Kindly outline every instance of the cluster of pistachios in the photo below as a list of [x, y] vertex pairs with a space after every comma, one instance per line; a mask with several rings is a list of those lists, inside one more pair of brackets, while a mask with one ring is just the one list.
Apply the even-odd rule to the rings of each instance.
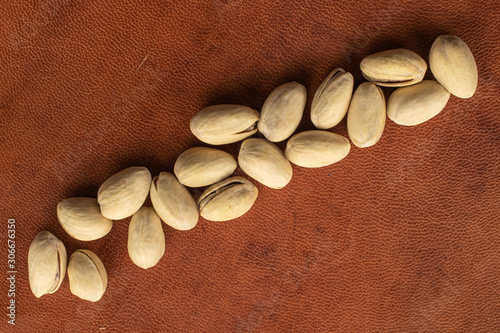
[[[237, 167], [254, 180], [272, 189], [281, 189], [291, 181], [293, 171], [291, 163], [304, 168], [317, 168], [330, 165], [344, 159], [352, 148], [348, 138], [326, 131], [336, 125], [347, 115], [347, 128], [350, 140], [358, 147], [371, 147], [381, 139], [387, 117], [397, 124], [411, 126], [425, 122], [443, 110], [451, 94], [461, 98], [470, 98], [476, 90], [478, 77], [475, 61], [467, 45], [456, 36], [440, 36], [433, 43], [429, 56], [431, 70], [437, 81], [423, 80], [428, 66], [420, 56], [406, 49], [389, 50], [365, 57], [359, 65], [364, 76], [369, 82], [361, 83], [354, 92], [354, 80], [352, 75], [339, 68], [332, 71], [315, 92], [311, 106], [311, 121], [317, 129], [294, 134], [301, 121], [307, 99], [306, 87], [296, 82], [286, 83], [273, 90], [264, 103], [260, 113], [247, 106], [235, 105], [215, 105], [204, 108], [191, 118], [190, 130], [199, 140], [212, 145], [223, 145], [242, 141], [237, 159], [222, 150], [206, 147], [189, 148], [177, 158], [172, 173], [164, 172], [153, 178], [146, 167], [130, 167], [115, 174], [105, 181], [98, 190], [97, 198], [68, 198], [58, 203], [57, 216], [64, 230], [72, 237], [82, 241], [96, 240], [109, 233], [114, 221], [132, 217], [129, 225], [128, 250], [130, 258], [138, 266], [146, 269], [155, 266], [165, 253], [165, 239], [161, 221], [177, 230], [189, 230], [195, 227], [200, 216], [209, 221], [225, 221], [238, 218], [250, 210], [258, 196], [258, 188], [246, 178], [233, 175]], [[41, 231], [30, 246], [28, 262], [31, 288], [36, 297], [57, 291], [64, 278], [67, 266], [71, 292], [81, 298], [91, 301], [98, 301], [106, 291], [107, 277], [103, 263], [92, 251], [79, 250], [71, 255], [68, 266], [65, 245], [48, 231]], [[381, 86], [397, 87], [386, 104]], [[188, 188], [206, 188], [196, 201]], [[288, 139], [284, 153], [272, 142], [279, 142]], [[153, 207], [143, 207], [149, 194]], [[264, 138], [251, 138], [258, 130]]]

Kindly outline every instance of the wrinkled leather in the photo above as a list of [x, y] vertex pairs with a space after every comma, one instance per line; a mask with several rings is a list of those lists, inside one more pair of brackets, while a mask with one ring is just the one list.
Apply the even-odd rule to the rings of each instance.
[[[409, 1], [383, 0], [338, 2], [326, 1], [259, 1], [225, 0], [189, 2], [175, 1], [149, 2], [45, 0], [5, 2], [0, 6], [0, 152], [1, 216], [5, 230], [0, 252], [6, 263], [6, 220], [15, 217], [17, 225], [17, 330], [21, 332], [140, 332], [500, 332], [500, 207], [500, 109], [499, 105], [500, 19], [497, 1]], [[134, 265], [127, 254], [128, 219], [115, 222], [110, 234], [98, 241], [84, 242], [72, 239], [57, 222], [56, 204], [70, 196], [95, 196], [101, 183], [114, 173], [129, 166], [146, 165], [155, 176], [161, 171], [172, 171], [176, 157], [186, 149], [200, 144], [189, 130], [189, 118], [204, 106], [220, 103], [244, 104], [259, 110], [268, 94], [279, 84], [296, 80], [308, 89], [308, 103], [299, 130], [314, 129], [309, 118], [310, 101], [316, 89], [331, 70], [339, 66], [354, 74], [356, 86], [363, 81], [358, 62], [366, 55], [399, 46], [413, 50], [426, 59], [433, 40], [442, 33], [458, 35], [471, 47], [479, 69], [479, 85], [475, 96], [465, 101], [452, 96], [443, 113], [417, 127], [402, 127], [388, 120], [381, 140], [373, 148], [353, 148], [343, 161], [317, 170], [295, 167], [292, 182], [280, 191], [257, 184], [260, 195], [251, 211], [235, 221], [218, 223], [203, 220], [191, 231], [181, 232], [164, 225], [167, 252], [157, 266], [146, 271]], [[86, 302], [71, 294], [67, 277], [57, 293], [37, 299], [28, 288], [27, 253], [32, 240], [40, 230], [50, 230], [66, 244], [69, 255], [81, 247], [98, 253], [108, 271], [108, 289], [98, 303]], [[331, 131], [347, 136], [345, 120]], [[222, 147], [236, 157], [239, 143]], [[2, 331], [13, 330], [2, 313]], [[1, 291], [5, 313], [7, 286]]]

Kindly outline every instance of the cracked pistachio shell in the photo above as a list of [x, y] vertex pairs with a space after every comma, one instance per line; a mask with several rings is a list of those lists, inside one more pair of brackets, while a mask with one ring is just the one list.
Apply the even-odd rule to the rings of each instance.
[[245, 140], [242, 144], [239, 152], [238, 161], [241, 168], [246, 174], [263, 184], [271, 188], [278, 189], [282, 188], [288, 184], [292, 177], [292, 168], [289, 162], [279, 148], [272, 143], [264, 139], [256, 138], [251, 138]]
[[279, 86], [273, 90], [264, 103], [261, 112], [261, 117], [258, 123], [258, 129], [269, 141], [276, 142], [282, 141], [290, 137], [297, 128], [302, 118], [303, 112], [306, 104], [307, 94], [306, 88], [302, 85], [296, 82], [291, 82]]
[[223, 151], [217, 149], [205, 147], [194, 147], [183, 152], [177, 159], [174, 166], [174, 173], [179, 181], [186, 186], [193, 187], [201, 187], [213, 184], [231, 175], [235, 170], [237, 166], [236, 160], [229, 154]]
[[421, 57], [412, 51], [405, 49], [394, 49], [373, 54], [366, 57], [361, 61], [360, 67], [363, 74], [366, 79], [380, 86], [395, 87], [399, 87], [411, 85], [422, 81], [428, 66]]
[[381, 89], [372, 83], [364, 82], [356, 89], [354, 94], [348, 111], [347, 124], [348, 133], [351, 140], [356, 146], [361, 148], [372, 146], [378, 142], [384, 130], [386, 119], [386, 107], [384, 95]]
[[161, 172], [160, 175], [154, 178], [151, 185], [150, 195], [152, 204], [159, 217], [168, 225], [178, 230], [190, 230], [197, 224], [199, 216], [197, 205], [187, 188], [179, 182], [173, 174], [166, 172]]
[[469, 98], [473, 96], [476, 90], [478, 82], [478, 73], [475, 60], [469, 48], [463, 40], [455, 36], [447, 35], [440, 35], [434, 42], [430, 50], [429, 61], [431, 70], [434, 76], [439, 83], [452, 94], [460, 98]]
[[56, 237], [48, 231], [40, 231], [30, 245], [28, 256], [29, 281], [32, 292], [38, 298], [46, 294], [54, 293], [60, 286], [66, 273], [67, 259], [67, 254], [64, 244]]
[[387, 117], [399, 125], [412, 126], [420, 124], [432, 118], [438, 114], [443, 110], [449, 99], [450, 93], [436, 81], [425, 80], [417, 84], [396, 89], [389, 98], [387, 108]]
[[110, 219], [105, 218], [100, 212], [100, 207], [97, 199], [84, 197], [74, 197], [62, 200], [57, 207], [57, 213], [58, 219], [65, 231], [71, 236], [76, 239], [84, 241], [89, 241], [98, 239], [108, 234], [112, 227], [113, 223]]
[[85, 300], [95, 302], [101, 299], [107, 287], [107, 274], [103, 264], [96, 254], [88, 250], [81, 249], [76, 251], [71, 255], [68, 266], [68, 275], [71, 293]]
[[151, 181], [151, 175], [148, 169], [144, 167], [130, 167], [115, 174], [106, 180], [101, 186], [98, 191], [97, 198], [101, 208], [101, 214], [108, 219], [118, 220], [126, 218], [134, 214], [140, 209], [146, 198], [149, 192]]
[[225, 221], [237, 218], [243, 215], [251, 209], [257, 197], [258, 193], [257, 187], [248, 180], [239, 176], [226, 179], [211, 186], [202, 194], [198, 200], [199, 207], [201, 216], [210, 221]]
[[350, 152], [350, 143], [346, 138], [337, 134], [325, 131], [316, 130], [312, 130], [299, 133], [291, 137], [287, 143], [285, 154], [289, 161], [299, 166], [309, 168], [314, 168], [323, 167], [332, 164], [341, 160]]
[[315, 93], [311, 106], [311, 119], [315, 127], [319, 129], [328, 129], [333, 127], [336, 125], [343, 119], [347, 112], [352, 96], [354, 81], [352, 74], [347, 72], [340, 68], [337, 68], [331, 72], [319, 87]]
[[128, 252], [131, 259], [136, 265], [144, 269], [147, 269], [156, 265], [163, 256], [165, 252], [165, 236], [162, 228], [162, 224], [160, 219], [152, 207], [143, 207], [135, 214], [134, 214], [129, 225], [128, 240]]
[[193, 134], [200, 140], [209, 144], [218, 145], [233, 143], [244, 139], [256, 133], [257, 131], [256, 124], [259, 119], [259, 113], [255, 110], [249, 107], [240, 105], [213, 105], [203, 109], [193, 116], [190, 122], [190, 128]]

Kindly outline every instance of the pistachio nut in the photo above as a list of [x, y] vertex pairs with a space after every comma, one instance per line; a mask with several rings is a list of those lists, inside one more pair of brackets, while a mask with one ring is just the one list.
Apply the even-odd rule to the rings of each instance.
[[210, 221], [225, 221], [237, 218], [248, 212], [253, 205], [257, 197], [258, 193], [257, 187], [248, 180], [239, 176], [228, 178], [209, 187], [198, 199], [198, 203], [201, 216]]
[[255, 110], [249, 107], [240, 105], [212, 105], [201, 110], [193, 116], [190, 122], [190, 128], [193, 134], [200, 140], [209, 144], [218, 145], [233, 143], [244, 139], [256, 133], [257, 131], [256, 124], [259, 119], [259, 113]]
[[96, 254], [88, 250], [81, 249], [76, 251], [71, 255], [68, 266], [68, 274], [70, 289], [71, 293], [85, 300], [95, 302], [101, 299], [107, 287], [107, 274], [103, 264]]
[[460, 98], [469, 98], [473, 96], [476, 90], [478, 82], [478, 73], [475, 60], [469, 48], [463, 40], [455, 36], [447, 35], [441, 35], [433, 43], [430, 51], [429, 60], [431, 71], [438, 82], [447, 90], [452, 94]]
[[269, 187], [277, 189], [282, 188], [288, 184], [292, 177], [292, 168], [289, 162], [279, 148], [272, 143], [264, 139], [256, 138], [251, 138], [245, 140], [242, 144], [239, 152], [238, 161], [241, 168], [246, 174], [263, 184]]
[[166, 172], [161, 172], [160, 175], [154, 178], [151, 185], [150, 195], [152, 204], [159, 217], [168, 225], [178, 230], [187, 230], [191, 229], [197, 224], [199, 216], [198, 209], [196, 203], [186, 187], [179, 182], [173, 174]]
[[30, 245], [28, 256], [29, 281], [32, 292], [38, 298], [46, 294], [54, 293], [60, 286], [66, 273], [67, 261], [67, 255], [65, 246], [60, 240], [51, 233], [47, 231], [40, 231]]
[[421, 57], [412, 51], [405, 49], [394, 49], [373, 54], [366, 57], [361, 61], [360, 68], [365, 78], [380, 86], [395, 87], [399, 87], [411, 85], [420, 82], [423, 78], [427, 69], [427, 65]]
[[311, 106], [311, 119], [315, 127], [319, 129], [328, 129], [333, 127], [336, 125], [343, 119], [347, 112], [352, 95], [354, 82], [352, 74], [340, 68], [337, 68], [331, 72], [318, 88], [314, 95]]
[[316, 130], [312, 130], [296, 134], [289, 139], [286, 147], [285, 154], [289, 161], [301, 167], [314, 168], [323, 167], [332, 164], [341, 160], [350, 152], [350, 143], [345, 137], [331, 132]]
[[381, 89], [372, 83], [364, 82], [355, 91], [348, 111], [347, 120], [347, 127], [350, 139], [356, 146], [361, 148], [372, 146], [378, 142], [384, 130], [386, 119], [386, 107], [384, 95]]
[[396, 89], [389, 98], [387, 108], [387, 117], [400, 125], [411, 126], [420, 124], [430, 119], [438, 114], [443, 110], [449, 99], [450, 93], [441, 85], [436, 81], [425, 80], [417, 84], [410, 86]]
[[149, 171], [146, 167], [130, 167], [115, 174], [106, 180], [101, 186], [98, 191], [97, 198], [101, 208], [101, 214], [108, 219], [117, 220], [123, 219], [132, 215], [138, 211], [147, 197], [151, 182], [151, 175]]
[[147, 269], [156, 265], [163, 256], [165, 252], [165, 236], [162, 228], [162, 224], [160, 219], [152, 207], [143, 207], [135, 214], [134, 214], [129, 225], [128, 240], [128, 252], [131, 259], [136, 265], [142, 268]]
[[302, 118], [303, 112], [306, 104], [307, 94], [306, 88], [302, 85], [296, 82], [291, 82], [279, 86], [273, 90], [264, 103], [261, 112], [261, 117], [258, 123], [258, 129], [269, 141], [278, 142], [285, 140], [296, 130]]
[[237, 166], [236, 160], [229, 154], [223, 151], [217, 149], [205, 147], [194, 147], [183, 152], [177, 159], [174, 166], [174, 172], [180, 182], [186, 186], [193, 187], [198, 187], [207, 186], [219, 181], [231, 175], [235, 170]]
[[84, 241], [89, 241], [98, 239], [106, 235], [111, 230], [113, 223], [110, 219], [105, 218], [100, 212], [100, 207], [97, 199], [84, 197], [75, 197], [62, 200], [57, 207], [57, 217], [63, 228], [69, 235], [76, 239]]

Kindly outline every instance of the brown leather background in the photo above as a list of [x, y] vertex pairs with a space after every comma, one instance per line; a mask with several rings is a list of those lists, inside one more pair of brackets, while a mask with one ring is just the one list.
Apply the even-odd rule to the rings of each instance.
[[[246, 1], [240, 0], [147, 2], [46, 0], [38, 1], [4, 1], [0, 8], [0, 166], [2, 238], [0, 271], [7, 271], [7, 219], [14, 218], [17, 224], [17, 332], [126, 332], [500, 332], [500, 82], [500, 3], [496, 1], [406, 1], [386, 0], [354, 1]], [[259, 198], [250, 212], [240, 219], [220, 224], [201, 220], [196, 228], [184, 233], [164, 226], [167, 241], [166, 254], [157, 266], [146, 271], [135, 266], [127, 255], [128, 220], [117, 221], [109, 235], [95, 242], [82, 242], [70, 238], [57, 223], [56, 204], [69, 196], [95, 196], [99, 185], [115, 172], [133, 165], [146, 165], [154, 174], [172, 170], [176, 157], [186, 149], [200, 144], [189, 131], [189, 118], [204, 106], [219, 103], [241, 103], [259, 110], [268, 94], [278, 85], [295, 79], [307, 87], [309, 100], [300, 130], [313, 129], [308, 113], [312, 95], [325, 76], [337, 66], [354, 73], [356, 86], [363, 81], [358, 65], [365, 55], [396, 47], [410, 48], [426, 59], [433, 40], [442, 33], [459, 35], [471, 48], [479, 67], [479, 87], [474, 97], [465, 101], [452, 96], [445, 110], [431, 121], [412, 128], [398, 126], [388, 119], [381, 141], [370, 149], [353, 148], [344, 161], [322, 169], [295, 168], [292, 182], [283, 190], [273, 190], [258, 184]], [[67, 277], [57, 293], [37, 299], [30, 291], [27, 274], [27, 251], [34, 236], [45, 228], [65, 242], [69, 255], [81, 247], [97, 252], [107, 268], [109, 283], [104, 297], [95, 304], [71, 295]], [[8, 283], [2, 277], [1, 332], [13, 329], [6, 321]], [[345, 120], [332, 131], [347, 135]], [[222, 148], [237, 156], [238, 143]]]

